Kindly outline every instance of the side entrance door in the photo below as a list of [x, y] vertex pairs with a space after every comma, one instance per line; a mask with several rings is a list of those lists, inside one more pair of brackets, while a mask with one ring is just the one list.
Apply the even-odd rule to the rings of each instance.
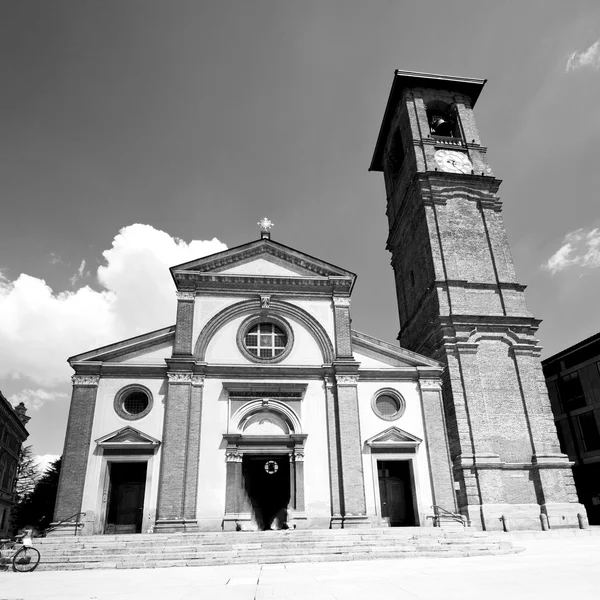
[[410, 461], [378, 461], [378, 475], [382, 518], [392, 526], [415, 526], [415, 521], [410, 466]]
[[108, 510], [105, 533], [140, 533], [142, 526], [147, 463], [143, 462], [125, 463], [115, 462], [109, 464], [110, 472], [110, 484], [108, 498]]

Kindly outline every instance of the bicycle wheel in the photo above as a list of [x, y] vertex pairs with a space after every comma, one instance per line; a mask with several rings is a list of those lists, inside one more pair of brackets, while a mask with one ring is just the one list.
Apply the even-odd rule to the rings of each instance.
[[14, 555], [12, 563], [13, 572], [31, 572], [38, 566], [40, 559], [40, 553], [36, 548], [24, 546]]

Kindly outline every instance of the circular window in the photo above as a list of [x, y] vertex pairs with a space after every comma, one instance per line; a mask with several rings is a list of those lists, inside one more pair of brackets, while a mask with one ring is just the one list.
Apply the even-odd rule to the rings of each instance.
[[382, 419], [390, 421], [398, 419], [405, 413], [405, 403], [404, 399], [397, 391], [390, 389], [384, 389], [386, 390], [381, 390], [372, 398], [372, 407], [374, 412]]
[[243, 323], [238, 332], [237, 340], [238, 346], [244, 355], [251, 360], [261, 362], [279, 362], [290, 352], [293, 341], [293, 332], [287, 323], [281, 319], [276, 317], [263, 318], [259, 317], [252, 317]]
[[127, 420], [134, 420], [142, 418], [149, 413], [152, 407], [152, 396], [149, 390], [143, 386], [133, 385], [122, 389], [116, 396], [114, 406], [115, 410], [119, 416]]
[[282, 354], [285, 350], [287, 346], [287, 335], [283, 330], [272, 323], [259, 323], [249, 329], [244, 338], [244, 344], [249, 353], [257, 357], [269, 359], [274, 358]]

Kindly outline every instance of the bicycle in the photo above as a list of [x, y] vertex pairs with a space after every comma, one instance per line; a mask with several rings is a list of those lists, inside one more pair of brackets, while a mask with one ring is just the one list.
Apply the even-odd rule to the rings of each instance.
[[0, 539], [0, 567], [7, 566], [12, 563], [12, 570], [15, 572], [32, 572], [38, 565], [40, 561], [40, 553], [36, 548], [32, 547], [32, 530], [25, 530], [22, 534], [18, 535], [11, 539]]

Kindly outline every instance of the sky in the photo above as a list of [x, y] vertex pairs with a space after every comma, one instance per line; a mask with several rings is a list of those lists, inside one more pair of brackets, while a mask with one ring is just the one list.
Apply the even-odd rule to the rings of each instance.
[[257, 220], [267, 216], [275, 223], [272, 238], [358, 274], [352, 305], [353, 328], [394, 343], [400, 327], [388, 251], [383, 176], [368, 170], [395, 69], [488, 79], [474, 112], [495, 175], [504, 181], [499, 193], [519, 281], [527, 285], [528, 308], [543, 321], [539, 333], [544, 358], [600, 331], [600, 233], [598, 143], [600, 136], [600, 4], [597, 0], [457, 0], [453, 1], [261, 0], [202, 1], [172, 0], [0, 0], [0, 389], [12, 403], [25, 402], [32, 418], [28, 427], [34, 452], [47, 460], [62, 453], [70, 393], [68, 356], [175, 323], [175, 294], [167, 267], [258, 238]]

